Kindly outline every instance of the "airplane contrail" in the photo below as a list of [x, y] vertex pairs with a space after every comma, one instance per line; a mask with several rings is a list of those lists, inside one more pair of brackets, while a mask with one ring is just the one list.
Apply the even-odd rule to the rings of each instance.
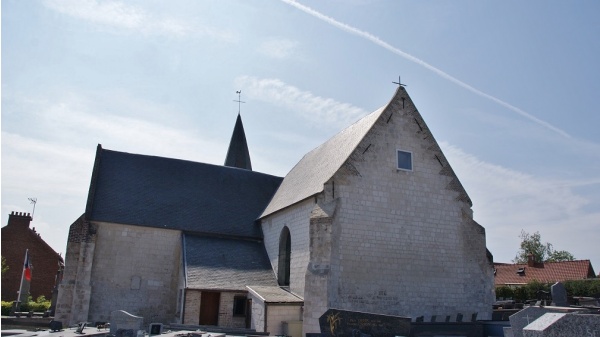
[[525, 111], [506, 102], [482, 91], [458, 79], [420, 59], [405, 52], [393, 46], [374, 35], [365, 31], [360, 30], [347, 24], [338, 21], [331, 17], [325, 15], [309, 7], [303, 5], [293, 0], [281, 0], [281, 1], [298, 9], [331, 25], [345, 31], [366, 39], [379, 46], [421, 66], [450, 81], [480, 96], [488, 99], [530, 120], [567, 138], [572, 138], [569, 134], [563, 130], [526, 112]]

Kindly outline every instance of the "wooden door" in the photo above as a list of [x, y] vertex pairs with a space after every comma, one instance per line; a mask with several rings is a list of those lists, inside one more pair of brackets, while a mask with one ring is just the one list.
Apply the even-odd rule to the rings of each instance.
[[218, 325], [220, 294], [219, 292], [205, 292], [203, 291], [201, 295], [200, 315], [199, 320], [199, 325], [211, 325], [216, 326]]

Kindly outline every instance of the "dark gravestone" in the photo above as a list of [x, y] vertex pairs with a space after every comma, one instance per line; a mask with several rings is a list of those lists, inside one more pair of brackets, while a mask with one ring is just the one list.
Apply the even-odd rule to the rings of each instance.
[[558, 306], [565, 307], [569, 306], [567, 297], [567, 293], [565, 288], [563, 284], [559, 282], [557, 282], [551, 286], [551, 292], [552, 300], [555, 306]]
[[406, 336], [410, 336], [411, 319], [406, 317], [366, 313], [333, 309], [330, 309], [319, 318], [319, 322], [321, 333], [323, 337], [385, 337]]
[[118, 329], [115, 334], [115, 337], [136, 337], [137, 335], [137, 333], [132, 329]]
[[62, 322], [58, 321], [52, 320], [49, 325], [50, 330], [53, 332], [61, 331], [63, 329]]

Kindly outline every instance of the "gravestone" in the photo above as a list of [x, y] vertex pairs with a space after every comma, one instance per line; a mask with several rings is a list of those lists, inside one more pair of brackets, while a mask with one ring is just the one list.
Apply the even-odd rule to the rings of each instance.
[[58, 321], [52, 320], [49, 325], [50, 330], [53, 332], [57, 332], [63, 330], [63, 326], [61, 321]]
[[544, 307], [528, 307], [510, 316], [509, 319], [511, 325], [510, 329], [514, 337], [523, 337], [523, 328], [533, 322], [537, 319], [543, 315], [547, 313], [558, 312], [563, 312], [558, 309], [560, 308]]
[[600, 315], [586, 314], [549, 313], [546, 313], [535, 321], [524, 328], [523, 333], [524, 337], [556, 337], [585, 336], [596, 337], [600, 336]]
[[120, 332], [121, 336], [116, 333], [120, 330], [131, 330], [133, 333], [131, 337], [135, 337], [138, 330], [142, 330], [143, 321], [143, 317], [139, 317], [122, 310], [112, 311], [110, 317], [110, 333], [118, 337], [125, 337], [129, 337], [129, 332], [125, 331]]
[[319, 319], [320, 330], [323, 337], [384, 337], [409, 336], [411, 327], [411, 319], [406, 317], [366, 313], [333, 309], [328, 309]]
[[559, 282], [557, 282], [551, 286], [551, 293], [553, 304], [556, 306], [564, 307], [568, 307], [569, 306], [567, 296], [567, 292], [563, 284]]

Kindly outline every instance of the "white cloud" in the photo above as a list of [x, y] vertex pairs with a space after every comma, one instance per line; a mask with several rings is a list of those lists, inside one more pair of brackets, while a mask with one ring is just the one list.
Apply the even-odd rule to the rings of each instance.
[[269, 57], [277, 59], [283, 59], [288, 58], [294, 55], [299, 42], [286, 39], [277, 39], [273, 38], [263, 42], [258, 48], [259, 52]]
[[222, 40], [233, 40], [233, 34], [225, 30], [220, 30], [213, 27], [203, 27], [194, 23], [186, 22], [185, 20], [166, 17], [158, 17], [151, 14], [141, 8], [118, 1], [76, 0], [44, 0], [45, 6], [53, 10], [66, 15], [93, 23], [100, 26], [121, 30], [125, 30], [144, 33], [180, 37], [195, 35], [206, 36]]
[[597, 225], [600, 221], [600, 214], [585, 208], [593, 202], [575, 191], [573, 187], [598, 183], [597, 179], [582, 181], [565, 182], [564, 180], [532, 175], [483, 161], [473, 155], [466, 153], [457, 147], [441, 141], [444, 153], [473, 201], [474, 219], [486, 228], [488, 246], [498, 261], [509, 262], [516, 254], [520, 242], [518, 236], [522, 229], [531, 233], [539, 231], [544, 241], [553, 243], [556, 249], [570, 251], [579, 259], [590, 259], [597, 264], [600, 258], [594, 248], [597, 244]]
[[[104, 148], [120, 151], [216, 163], [221, 162], [226, 149], [224, 144], [208, 139], [199, 138], [195, 133], [166, 125], [162, 122], [151, 122], [140, 118], [126, 117], [106, 113], [105, 111], [119, 111], [119, 106], [130, 106], [132, 102], [125, 102], [123, 96], [108, 103], [99, 98], [71, 94], [64, 97], [55, 97], [51, 100], [45, 99], [26, 98], [16, 95], [6, 97], [13, 114], [29, 113], [26, 119], [33, 121], [28, 127], [2, 132], [2, 219], [5, 224], [10, 211], [29, 212], [27, 197], [38, 197], [38, 202], [33, 225], [56, 251], [64, 251], [69, 225], [84, 212], [97, 143], [101, 143]], [[99, 108], [107, 104], [112, 105], [107, 108]]]
[[249, 76], [242, 76], [235, 79], [235, 86], [244, 88], [244, 92], [251, 98], [266, 102], [298, 112], [305, 118], [309, 120], [318, 120], [320, 124], [325, 123], [344, 127], [354, 122], [361, 117], [367, 114], [368, 112], [351, 104], [339, 102], [333, 99], [317, 96], [307, 91], [303, 91], [278, 79], [268, 78], [260, 78]]

